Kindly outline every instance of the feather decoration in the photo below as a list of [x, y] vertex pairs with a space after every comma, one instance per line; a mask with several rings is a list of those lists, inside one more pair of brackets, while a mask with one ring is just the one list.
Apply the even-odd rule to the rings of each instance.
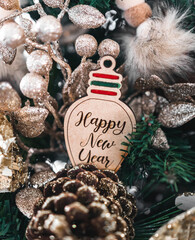
[[123, 43], [126, 54], [126, 70], [128, 73], [131, 84], [135, 82], [136, 79], [140, 77], [147, 78], [154, 74], [162, 78], [167, 82], [176, 82], [180, 79], [186, 79], [195, 73], [195, 61], [192, 55], [195, 50], [195, 35], [190, 31], [182, 30], [182, 23], [187, 15], [187, 12], [181, 15], [178, 10], [172, 7], [167, 7], [166, 12], [159, 8], [156, 8], [154, 12], [156, 15], [142, 23], [137, 29], [136, 36], [124, 36]]

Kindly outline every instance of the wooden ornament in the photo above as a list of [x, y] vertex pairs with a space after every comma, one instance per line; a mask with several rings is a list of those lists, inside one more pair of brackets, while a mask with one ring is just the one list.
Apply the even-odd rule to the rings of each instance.
[[[121, 144], [121, 143], [126, 141], [125, 136], [134, 131], [136, 123], [135, 117], [132, 111], [129, 107], [119, 100], [121, 94], [120, 90], [121, 86], [122, 76], [114, 71], [116, 63], [114, 58], [110, 56], [106, 56], [101, 59], [100, 64], [101, 68], [99, 70], [90, 72], [89, 87], [87, 91], [88, 96], [81, 99], [72, 104], [65, 116], [64, 128], [66, 145], [70, 159], [73, 165], [86, 164], [90, 163], [95, 165], [100, 169], [110, 169], [116, 171], [119, 169], [124, 157], [123, 158], [124, 152], [120, 150], [126, 150], [126, 147]], [[111, 62], [111, 66], [106, 68], [105, 64], [107, 61]]]

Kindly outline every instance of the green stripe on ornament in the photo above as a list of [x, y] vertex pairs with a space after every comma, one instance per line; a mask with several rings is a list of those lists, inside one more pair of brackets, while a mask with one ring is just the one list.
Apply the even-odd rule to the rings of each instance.
[[98, 86], [106, 87], [115, 88], [119, 88], [122, 86], [118, 83], [113, 83], [98, 81], [91, 81], [91, 85]]

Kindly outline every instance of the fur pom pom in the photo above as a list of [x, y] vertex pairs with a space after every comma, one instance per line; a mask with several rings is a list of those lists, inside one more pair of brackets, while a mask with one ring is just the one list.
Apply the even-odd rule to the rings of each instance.
[[125, 36], [123, 39], [126, 55], [126, 70], [128, 71], [129, 79], [132, 84], [137, 78], [142, 77], [147, 78], [154, 74], [164, 79], [168, 82], [173, 82], [177, 81], [177, 78], [181, 78], [186, 79], [191, 74], [195, 73], [195, 62], [191, 53], [195, 51], [195, 34], [189, 31], [183, 30], [181, 24], [187, 14], [180, 15], [178, 10], [169, 7], [169, 8], [163, 16], [162, 11], [158, 10], [157, 16], [147, 20], [138, 27], [136, 36]]

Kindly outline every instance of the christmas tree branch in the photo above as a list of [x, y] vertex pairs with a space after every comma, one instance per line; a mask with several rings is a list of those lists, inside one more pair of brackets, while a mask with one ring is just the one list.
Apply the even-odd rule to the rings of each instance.
[[166, 151], [155, 149], [152, 145], [152, 138], [160, 125], [155, 118], [151, 116], [151, 117], [147, 119], [143, 119], [142, 122], [137, 124], [137, 128], [135, 132], [130, 135], [126, 137], [127, 142], [122, 143], [129, 149], [125, 152], [129, 155], [126, 156], [121, 169], [120, 175], [123, 181], [127, 184], [131, 186], [140, 181], [147, 182], [148, 180], [148, 176], [150, 176], [149, 181], [155, 181], [159, 183], [165, 183], [169, 185], [172, 189], [178, 191], [178, 183], [183, 181], [188, 183], [195, 180], [195, 176], [194, 171], [195, 171], [194, 160], [194, 151], [191, 150], [189, 146], [179, 146], [170, 145], [170, 149]]
[[12, 193], [8, 194], [7, 195], [5, 200], [4, 198], [4, 194], [0, 195], [2, 199], [0, 201], [0, 239], [9, 240], [25, 240], [25, 229], [28, 223], [28, 221], [26, 217], [25, 217], [21, 214], [13, 201], [14, 197]]
[[[148, 240], [161, 226], [165, 224], [173, 217], [182, 212], [182, 211], [177, 208], [174, 204], [175, 194], [157, 203], [152, 205], [152, 207], [146, 209], [146, 211], [140, 212], [135, 220], [135, 232], [136, 232], [134, 240]], [[150, 213], [147, 217], [146, 212], [150, 211]]]

